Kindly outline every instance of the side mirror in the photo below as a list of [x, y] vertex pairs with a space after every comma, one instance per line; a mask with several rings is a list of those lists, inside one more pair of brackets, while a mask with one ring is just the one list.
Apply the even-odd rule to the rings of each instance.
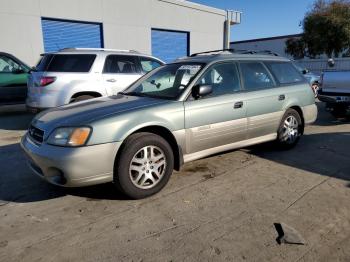
[[192, 88], [192, 95], [195, 99], [199, 99], [200, 98], [208, 95], [212, 93], [212, 86], [210, 85], [197, 85]]
[[328, 66], [330, 67], [334, 67], [335, 65], [335, 61], [333, 59], [329, 59], [328, 62]]
[[20, 68], [15, 69], [12, 73], [15, 74], [21, 74], [25, 73], [24, 69], [20, 67]]
[[309, 70], [305, 68], [305, 69], [302, 70], [302, 74], [305, 74], [309, 73]]

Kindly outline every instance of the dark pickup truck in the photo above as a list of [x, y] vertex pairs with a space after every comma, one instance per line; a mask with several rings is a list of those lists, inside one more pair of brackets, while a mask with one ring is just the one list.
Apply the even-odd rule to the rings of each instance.
[[24, 103], [27, 95], [27, 79], [30, 69], [30, 67], [12, 55], [4, 52], [0, 52], [0, 105], [17, 104]]

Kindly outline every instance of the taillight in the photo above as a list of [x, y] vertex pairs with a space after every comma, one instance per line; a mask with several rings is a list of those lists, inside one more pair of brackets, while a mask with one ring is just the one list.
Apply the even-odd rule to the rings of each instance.
[[52, 83], [56, 80], [56, 77], [42, 77], [40, 80], [40, 86], [46, 86]]

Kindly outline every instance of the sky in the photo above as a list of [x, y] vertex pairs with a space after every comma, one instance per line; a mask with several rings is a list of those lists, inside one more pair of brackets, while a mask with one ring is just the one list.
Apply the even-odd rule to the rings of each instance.
[[215, 7], [226, 10], [235, 10], [243, 12], [241, 24], [232, 26], [231, 33], [231, 41], [236, 41], [284, 35], [301, 33], [303, 29], [299, 26], [305, 14], [312, 6], [314, 0], [190, 0], [193, 2]]

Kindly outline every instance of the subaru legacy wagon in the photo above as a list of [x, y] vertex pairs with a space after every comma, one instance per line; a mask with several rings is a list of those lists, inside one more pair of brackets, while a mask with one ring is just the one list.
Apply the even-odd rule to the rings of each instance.
[[121, 93], [110, 97], [98, 98], [69, 105], [43, 112], [35, 117], [21, 143], [28, 159], [29, 167], [38, 175], [49, 182], [63, 187], [76, 187], [113, 182], [118, 190], [135, 199], [147, 197], [161, 190], [167, 183], [174, 169], [178, 171], [184, 163], [222, 152], [274, 140], [280, 147], [288, 149], [296, 145], [304, 131], [304, 126], [315, 121], [317, 116], [317, 109], [313, 92], [307, 81], [288, 59], [268, 53], [264, 54], [248, 52], [235, 53], [232, 49], [196, 54], [157, 68], [137, 81]]

